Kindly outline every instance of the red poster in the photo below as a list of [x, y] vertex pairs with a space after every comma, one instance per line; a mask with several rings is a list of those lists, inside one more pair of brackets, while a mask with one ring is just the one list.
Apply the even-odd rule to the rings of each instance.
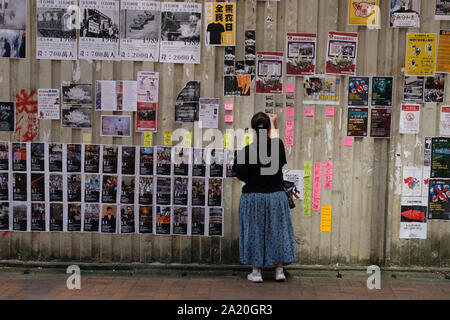
[[157, 132], [157, 103], [143, 102], [138, 102], [137, 105], [136, 129], [139, 132], [148, 131]]

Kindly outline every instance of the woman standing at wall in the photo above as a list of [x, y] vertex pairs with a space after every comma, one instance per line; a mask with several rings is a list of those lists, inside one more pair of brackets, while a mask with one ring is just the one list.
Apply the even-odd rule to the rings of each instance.
[[240, 259], [242, 264], [252, 264], [253, 272], [248, 275], [248, 279], [253, 282], [262, 282], [261, 267], [266, 266], [276, 266], [275, 279], [280, 282], [286, 279], [283, 270], [283, 264], [289, 263], [296, 260], [295, 241], [288, 200], [282, 184], [283, 180], [282, 167], [287, 163], [283, 143], [278, 137], [278, 133], [275, 127], [277, 117], [260, 112], [254, 115], [251, 121], [251, 126], [257, 132], [253, 143], [239, 151], [235, 161], [236, 172], [238, 179], [244, 182], [239, 209], [239, 237]]

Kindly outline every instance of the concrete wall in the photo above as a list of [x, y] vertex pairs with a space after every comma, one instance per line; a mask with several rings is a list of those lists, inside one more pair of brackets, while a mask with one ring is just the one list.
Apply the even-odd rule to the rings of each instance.
[[[257, 29], [257, 50], [284, 50], [286, 32], [313, 32], [318, 34], [317, 73], [324, 73], [327, 36], [328, 31], [358, 31], [359, 37], [357, 74], [366, 76], [385, 75], [395, 77], [395, 96], [393, 110], [393, 139], [354, 138], [353, 147], [344, 147], [347, 114], [346, 109], [348, 78], [343, 78], [341, 105], [335, 107], [335, 117], [325, 117], [325, 107], [316, 107], [314, 118], [305, 118], [302, 102], [302, 78], [285, 77], [285, 83], [294, 83], [296, 88], [295, 131], [295, 147], [288, 150], [288, 168], [303, 169], [304, 161], [334, 161], [334, 186], [332, 190], [322, 189], [322, 205], [332, 205], [332, 233], [320, 233], [320, 212], [312, 211], [312, 217], [303, 217], [301, 202], [292, 213], [298, 250], [298, 262], [302, 264], [366, 264], [450, 266], [450, 222], [429, 221], [427, 240], [399, 240], [402, 165], [423, 165], [423, 137], [439, 134], [439, 107], [435, 104], [425, 104], [422, 110], [420, 135], [398, 135], [398, 127], [402, 88], [406, 35], [407, 31], [439, 33], [439, 29], [450, 29], [450, 23], [434, 21], [434, 1], [422, 1], [421, 29], [389, 29], [387, 16], [389, 1], [381, 1], [382, 27], [379, 31], [347, 26], [347, 0], [282, 0], [278, 2], [257, 2], [253, 0], [237, 0], [237, 33], [236, 60], [244, 60], [244, 30]], [[154, 137], [154, 145], [163, 144], [163, 131], [183, 127], [193, 131], [193, 125], [174, 125], [173, 120], [173, 106], [178, 93], [188, 80], [201, 81], [201, 97], [220, 97], [222, 102], [235, 102], [235, 123], [226, 124], [220, 119], [220, 129], [249, 127], [249, 120], [255, 112], [264, 110], [264, 95], [254, 95], [254, 83], [251, 97], [223, 98], [223, 48], [208, 48], [202, 45], [201, 65], [185, 65], [149, 63], [85, 61], [65, 62], [35, 59], [35, 1], [28, 0], [29, 8], [27, 59], [23, 61], [0, 59], [0, 101], [13, 101], [22, 88], [29, 91], [39, 88], [60, 88], [61, 81], [90, 82], [97, 80], [135, 80], [137, 71], [158, 71], [161, 75], [158, 120], [159, 131]], [[0, 237], [0, 259], [69, 260], [120, 262], [238, 263], [238, 208], [241, 184], [228, 178], [224, 183], [225, 234], [223, 238], [140, 235], [114, 235], [79, 233], [12, 232], [4, 237]], [[100, 112], [93, 112], [93, 130], [62, 129], [58, 120], [40, 121], [38, 141], [83, 142], [84, 133], [92, 133], [92, 143], [143, 144], [143, 134], [135, 132], [131, 138], [111, 138], [99, 136]], [[14, 134], [1, 133], [0, 140], [14, 140]], [[447, 76], [446, 103], [450, 102], [450, 84]], [[279, 127], [284, 133], [284, 115], [280, 113]], [[195, 147], [201, 145], [200, 137], [194, 136]]]

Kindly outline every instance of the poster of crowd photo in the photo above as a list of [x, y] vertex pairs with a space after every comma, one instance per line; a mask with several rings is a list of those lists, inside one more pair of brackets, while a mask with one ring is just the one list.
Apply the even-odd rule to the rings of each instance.
[[424, 99], [424, 77], [416, 76], [405, 76], [403, 90], [403, 99], [404, 101], [413, 102], [422, 102]]
[[27, 0], [2, 0], [0, 3], [0, 57], [5, 58], [26, 58], [26, 33], [27, 11]]
[[349, 75], [356, 75], [357, 48], [358, 42], [358, 33], [333, 32], [329, 32], [328, 37], [328, 49], [326, 59], [326, 74]]
[[436, 20], [450, 20], [450, 0], [436, 0], [435, 17]]
[[186, 207], [173, 207], [173, 217], [172, 222], [173, 224], [172, 229], [172, 233], [176, 235], [187, 235], [188, 233], [188, 208]]
[[54, 0], [50, 2], [46, 0], [37, 0], [37, 37], [36, 41], [37, 59], [64, 60], [77, 60], [77, 38], [76, 31], [78, 15], [78, 0]]
[[303, 104], [318, 104], [339, 105], [339, 99], [340, 79], [335, 76], [318, 75], [314, 76], [304, 76], [303, 81]]
[[257, 52], [257, 61], [256, 84], [256, 93], [269, 94], [283, 94], [283, 52]]
[[317, 34], [293, 33], [287, 33], [286, 44], [286, 74], [298, 76], [303, 75], [315, 75], [316, 56]]
[[80, 25], [79, 56], [80, 59], [101, 60], [114, 60], [118, 59], [119, 37], [119, 1], [87, 0], [80, 0]]
[[436, 73], [435, 76], [431, 77], [425, 77], [424, 86], [424, 102], [429, 102], [442, 103], [444, 99], [445, 79], [445, 74], [440, 74]]

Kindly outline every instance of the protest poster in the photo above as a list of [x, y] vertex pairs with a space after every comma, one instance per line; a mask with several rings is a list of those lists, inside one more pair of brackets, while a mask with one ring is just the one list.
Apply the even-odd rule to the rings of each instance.
[[225, 162], [226, 168], [225, 177], [227, 178], [231, 178], [236, 177], [236, 173], [234, 163], [237, 156], [237, 151], [230, 149], [226, 149], [225, 152]]
[[9, 132], [14, 132], [15, 130], [15, 103], [13, 102], [0, 102], [0, 131]]
[[349, 77], [348, 100], [348, 106], [368, 106], [369, 97], [370, 83], [370, 77]]
[[8, 201], [9, 199], [9, 174], [7, 173], [0, 173], [0, 200], [4, 201]]
[[136, 127], [136, 131], [140, 132], [148, 131], [157, 132], [157, 110], [159, 95], [159, 72], [138, 72], [137, 79], [137, 104]]
[[151, 206], [139, 206], [139, 233], [144, 234], [152, 234], [153, 232], [153, 207]]
[[116, 89], [117, 107], [117, 111], [129, 111], [133, 112], [137, 111], [137, 81], [126, 81], [120, 80], [116, 82]]
[[49, 201], [52, 202], [62, 202], [63, 200], [63, 190], [64, 186], [63, 181], [63, 176], [60, 174], [49, 174]]
[[125, 234], [134, 233], [135, 231], [135, 217], [134, 206], [128, 205], [121, 205], [120, 208], [120, 232], [121, 234]]
[[390, 0], [390, 18], [389, 22], [391, 27], [398, 28], [420, 28], [420, 23], [421, 0], [411, 0], [407, 1], [401, 0]]
[[120, 33], [120, 56], [121, 60], [138, 61], [158, 61], [159, 47], [160, 11], [160, 3], [155, 1], [145, 1], [121, 0], [120, 13], [121, 24]]
[[8, 171], [9, 170], [10, 156], [10, 146], [9, 142], [0, 142], [0, 170]]
[[165, 63], [174, 63], [199, 64], [201, 47], [200, 43], [201, 31], [201, 23], [202, 5], [199, 3], [161, 2], [161, 34], [160, 57], [160, 62]]
[[447, 221], [450, 220], [450, 192], [447, 190], [450, 190], [450, 179], [430, 179], [429, 182], [428, 207], [429, 209], [428, 216], [429, 220], [443, 220]]
[[205, 202], [206, 196], [206, 186], [205, 182], [206, 182], [204, 178], [192, 178], [192, 198], [191, 202], [193, 206], [205, 206], [206, 200]]
[[87, 173], [99, 173], [100, 163], [100, 147], [99, 145], [95, 145], [85, 144], [84, 147], [84, 172]]
[[223, 208], [208, 208], [209, 210], [209, 220], [208, 218], [209, 224], [209, 236], [223, 236]]
[[371, 108], [371, 120], [370, 133], [370, 137], [375, 138], [390, 138], [391, 136], [392, 109], [388, 108]]
[[404, 80], [403, 93], [403, 99], [404, 101], [413, 102], [423, 102], [424, 96], [424, 77], [412, 76], [405, 76]]
[[156, 193], [157, 191], [156, 200], [156, 204], [161, 205], [170, 205], [171, 203], [172, 186], [170, 177], [162, 177], [158, 176], [156, 179]]
[[81, 215], [81, 204], [77, 203], [70, 203], [69, 205], [68, 203], [67, 214], [68, 214], [67, 219], [67, 231], [70, 232], [80, 232], [81, 230], [81, 220], [82, 222]]
[[156, 172], [157, 175], [171, 175], [172, 160], [172, 156], [171, 154], [172, 152], [171, 147], [165, 147], [159, 146], [161, 147], [157, 147], [157, 151]]
[[116, 233], [117, 219], [117, 205], [107, 205], [103, 204], [102, 206], [101, 217], [102, 215], [101, 222], [101, 232], [104, 233]]
[[171, 211], [172, 211], [170, 206], [157, 206], [156, 209], [156, 234], [166, 235], [170, 235], [171, 233]]
[[357, 47], [358, 41], [358, 33], [338, 32], [328, 32], [328, 40], [326, 62], [326, 74], [347, 75], [356, 76], [356, 71]]
[[50, 203], [49, 218], [50, 216], [50, 231], [61, 232], [63, 231], [63, 224], [64, 210], [63, 203]]
[[431, 139], [431, 178], [450, 178], [450, 152], [449, 154], [450, 146], [450, 138], [440, 137], [436, 137]]
[[445, 74], [436, 74], [432, 77], [425, 77], [424, 88], [424, 102], [426, 103], [430, 102], [435, 103], [442, 103], [444, 99], [445, 87]]
[[224, 76], [224, 96], [250, 96], [250, 91], [252, 75], [248, 74], [243, 74], [241, 75], [230, 75]]
[[27, 0], [8, 0], [2, 2], [2, 5], [0, 9], [0, 57], [5, 58], [13, 58], [22, 59], [26, 58], [26, 38], [27, 16]]
[[443, 136], [450, 136], [450, 105], [443, 105], [442, 107], [441, 105], [440, 125], [440, 135]]
[[99, 203], [100, 201], [100, 182], [101, 176], [99, 175], [95, 175], [88, 174], [84, 175], [84, 202], [87, 203]]
[[12, 143], [13, 160], [12, 167], [13, 171], [27, 171], [27, 144], [25, 143]]
[[189, 174], [189, 161], [191, 157], [190, 152], [191, 152], [191, 148], [178, 147], [174, 147], [173, 150], [173, 165], [174, 163], [173, 171], [174, 175], [179, 176], [188, 176]]
[[153, 203], [153, 177], [148, 177], [140, 176], [139, 179], [139, 188], [138, 203], [141, 205], [152, 205]]
[[437, 35], [433, 33], [407, 33], [405, 66], [405, 75], [410, 76], [435, 76], [435, 71], [437, 40]]
[[140, 147], [140, 154], [139, 171], [140, 175], [153, 175], [154, 152], [154, 148], [152, 147]]
[[134, 175], [135, 173], [136, 161], [136, 147], [134, 146], [122, 146], [121, 149], [121, 173], [124, 175]]
[[123, 204], [134, 204], [135, 200], [135, 177], [134, 175], [132, 176], [121, 176], [120, 187], [121, 185], [120, 198], [120, 203]]
[[371, 106], [378, 106], [391, 107], [393, 99], [393, 77], [372, 77], [372, 87]]
[[95, 107], [95, 111], [116, 111], [117, 109], [116, 83], [116, 81], [102, 80], [97, 80], [96, 83]]
[[90, 108], [82, 108], [74, 107], [72, 108], [65, 108], [61, 110], [61, 128], [79, 128], [81, 129], [86, 128], [92, 128], [92, 112]]
[[296, 76], [307, 75], [315, 75], [316, 58], [317, 36], [316, 34], [302, 33], [287, 33], [286, 38], [286, 75]]
[[450, 0], [436, 0], [435, 9], [435, 19], [438, 20], [450, 20]]
[[402, 191], [402, 197], [422, 197], [422, 181], [423, 167], [403, 166]]
[[188, 204], [188, 197], [189, 179], [186, 177], [174, 177], [173, 182], [173, 204], [176, 205], [187, 206]]
[[402, 197], [401, 202], [401, 213], [399, 239], [427, 239], [427, 198], [417, 197]]
[[81, 156], [81, 144], [67, 144], [66, 147], [67, 147], [66, 158], [66, 171], [71, 173], [72, 172], [81, 172], [82, 165]]
[[102, 203], [116, 203], [118, 198], [117, 199], [118, 187], [118, 176], [114, 175], [103, 175], [102, 178]]
[[131, 137], [131, 116], [125, 116], [105, 115], [101, 115], [101, 136], [120, 137]]
[[51, 120], [56, 119], [60, 119], [60, 104], [59, 89], [38, 89], [38, 114], [40, 119]]
[[49, 171], [52, 172], [62, 172], [63, 170], [63, 144], [56, 143], [52, 143], [48, 145], [49, 165]]
[[289, 181], [295, 183], [295, 186], [298, 192], [299, 199], [303, 201], [303, 178], [304, 172], [303, 170], [283, 169], [283, 179], [287, 181]]
[[191, 212], [192, 210], [191, 227], [191, 235], [198, 235], [202, 236], [205, 235], [205, 208], [203, 207], [192, 207]]
[[[450, 73], [450, 30], [440, 30], [438, 41], [438, 48], [436, 62], [436, 73]], [[450, 7], [450, 0], [448, 6]], [[450, 13], [449, 16], [450, 18]]]
[[222, 179], [218, 178], [209, 178], [211, 179], [207, 179], [208, 183], [208, 201], [207, 205], [210, 206], [216, 206], [220, 207], [222, 204], [222, 190], [223, 192], [222, 183]]
[[256, 84], [256, 93], [263, 94], [283, 94], [283, 52], [257, 52], [257, 61]]
[[256, 30], [245, 30], [245, 57], [244, 64], [245, 74], [249, 75], [251, 76], [251, 80], [253, 79], [256, 73]]
[[76, 105], [78, 106], [83, 105], [87, 105], [92, 106], [93, 102], [92, 95], [92, 84], [79, 84], [63, 82], [61, 88], [61, 99], [63, 105]]
[[77, 60], [77, 38], [78, 4], [78, 0], [37, 0], [36, 9], [37, 18], [36, 22], [37, 24], [36, 47], [37, 53], [36, 55], [37, 59], [64, 60]]
[[110, 174], [117, 174], [118, 170], [118, 146], [116, 145], [103, 145], [102, 166], [103, 173]]
[[46, 231], [46, 220], [45, 203], [32, 203], [31, 206], [31, 231]]
[[205, 2], [205, 42], [207, 46], [235, 46], [236, 30], [236, 4], [231, 2]]
[[418, 134], [420, 127], [420, 104], [402, 104], [401, 109], [400, 115], [400, 119], [399, 134]]
[[206, 163], [209, 164], [208, 169], [209, 177], [223, 177], [224, 173], [224, 161], [225, 163], [224, 154], [224, 150], [222, 149], [212, 149], [208, 148], [207, 150], [206, 148]]
[[338, 105], [339, 103], [340, 79], [335, 76], [318, 75], [316, 76], [303, 76], [303, 86], [304, 90], [303, 97], [303, 104], [317, 104]]
[[172, 221], [173, 227], [172, 225], [173, 234], [176, 235], [187, 235], [188, 233], [188, 220], [189, 216], [188, 212], [188, 208], [184, 206], [183, 207], [179, 206], [181, 207], [173, 207], [173, 217]]
[[80, 59], [95, 60], [107, 60], [111, 61], [118, 60], [119, 56], [119, 1], [111, 0], [107, 1], [101, 0], [80, 0], [80, 25], [79, 56]]
[[45, 202], [46, 200], [45, 194], [46, 194], [45, 174], [43, 173], [31, 173], [31, 201], [36, 201]]
[[13, 231], [27, 231], [28, 229], [28, 207], [26, 202], [14, 202], [13, 205], [13, 215], [12, 213], [13, 221]]
[[199, 120], [199, 110], [200, 88], [200, 81], [189, 81], [183, 88], [179, 94], [175, 103], [174, 113], [175, 121], [176, 123], [189, 122], [194, 122]]
[[67, 184], [66, 182], [67, 190], [67, 196], [66, 198], [68, 202], [81, 202], [82, 195], [81, 191], [82, 187], [82, 181], [81, 183], [82, 178], [81, 174], [71, 174], [67, 175]]
[[197, 177], [205, 177], [206, 173], [206, 153], [204, 149], [198, 148], [194, 148], [192, 153], [193, 159], [192, 164], [192, 176]]
[[349, 0], [348, 11], [348, 25], [353, 26], [362, 26], [373, 27], [378, 28], [380, 24], [380, 13], [379, 0]]
[[98, 204], [84, 204], [83, 209], [83, 231], [86, 232], [99, 232], [100, 209], [100, 205]]
[[199, 98], [199, 128], [218, 128], [219, 102], [219, 98]]
[[5, 230], [9, 230], [10, 228], [9, 224], [10, 222], [10, 203], [8, 202], [0, 202], [0, 230], [4, 231]]

